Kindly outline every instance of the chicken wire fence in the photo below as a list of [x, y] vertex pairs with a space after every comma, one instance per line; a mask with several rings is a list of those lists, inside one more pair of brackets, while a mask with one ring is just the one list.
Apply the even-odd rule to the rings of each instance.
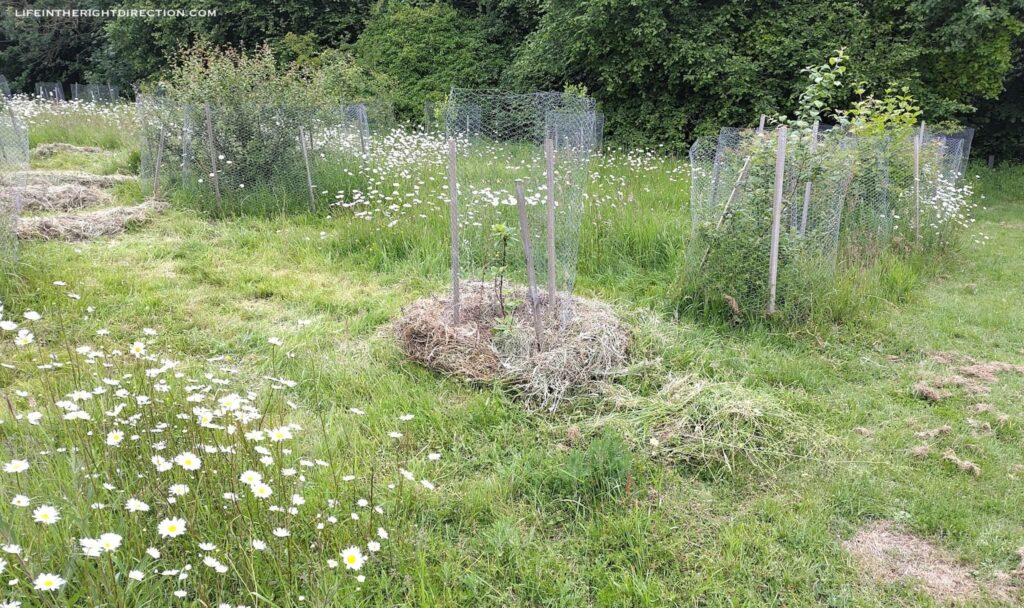
[[108, 84], [85, 84], [73, 83], [71, 86], [72, 99], [75, 100], [91, 102], [117, 102], [120, 98], [120, 89], [116, 86]]
[[965, 149], [974, 132], [938, 133], [924, 128], [852, 135], [842, 128], [787, 131], [783, 145], [781, 131], [769, 132], [724, 128], [717, 139], [701, 138], [690, 149], [692, 234], [687, 250], [687, 273], [690, 295], [705, 307], [726, 305], [736, 314], [773, 311], [786, 306], [806, 311], [822, 288], [829, 288], [836, 265], [863, 266], [874, 263], [883, 251], [895, 244], [926, 249], [948, 243], [962, 216], [964, 197], [960, 183], [967, 160]]
[[331, 107], [273, 106], [240, 102], [233, 105], [187, 104], [162, 96], [139, 95], [136, 102], [140, 127], [140, 175], [145, 191], [155, 197], [174, 189], [176, 194], [197, 201], [199, 205], [219, 213], [258, 212], [293, 209], [304, 205], [315, 212], [326, 193], [343, 189], [343, 183], [367, 157], [371, 144], [367, 107], [360, 104], [343, 104]]
[[498, 292], [510, 281], [531, 284], [531, 309], [535, 310], [542, 306], [548, 317], [545, 322], [561, 325], [571, 319], [581, 215], [589, 161], [599, 139], [593, 99], [559, 93], [510, 94], [502, 91], [453, 89], [443, 111], [450, 156], [449, 177], [452, 197], [453, 291], [453, 316], [458, 320], [458, 278], [492, 284]]
[[58, 82], [37, 82], [35, 85], [35, 94], [37, 98], [62, 101], [65, 100], [65, 95], [62, 83]]
[[17, 118], [8, 104], [0, 99], [0, 270], [7, 270], [17, 260], [17, 241], [16, 230], [18, 218], [21, 212], [25, 173], [29, 166], [29, 148], [27, 128], [22, 121]]

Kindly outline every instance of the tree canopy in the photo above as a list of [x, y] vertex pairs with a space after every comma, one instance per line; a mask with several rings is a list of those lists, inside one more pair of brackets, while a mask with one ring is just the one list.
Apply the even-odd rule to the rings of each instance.
[[[467, 87], [493, 86], [521, 90], [584, 85], [606, 114], [608, 137], [623, 142], [682, 146], [696, 134], [711, 132], [720, 126], [751, 124], [759, 114], [783, 114], [795, 107], [805, 84], [799, 72], [842, 47], [849, 56], [845, 104], [856, 101], [856, 88], [875, 91], [904, 86], [919, 101], [928, 122], [958, 121], [979, 127], [978, 147], [1004, 158], [1024, 159], [1024, 111], [1019, 100], [1024, 78], [1023, 0], [592, 0], [181, 0], [167, 0], [161, 8], [217, 9], [217, 17], [137, 18], [36, 18], [15, 16], [14, 8], [69, 7], [60, 0], [16, 1], [0, 19], [0, 68], [16, 89], [29, 91], [35, 81], [112, 82], [123, 87], [164, 76], [185, 47], [198, 42], [252, 50], [267, 45], [281, 64], [300, 65], [313, 74], [327, 64], [350, 86], [388, 96], [401, 118], [418, 119], [425, 101], [442, 98], [452, 85]], [[77, 8], [132, 7], [128, 0], [79, 0]], [[364, 86], [356, 81], [364, 75], [373, 82]]]

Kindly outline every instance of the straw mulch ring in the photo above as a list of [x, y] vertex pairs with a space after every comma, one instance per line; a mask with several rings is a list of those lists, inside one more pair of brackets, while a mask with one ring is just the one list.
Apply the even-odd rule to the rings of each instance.
[[[566, 398], [601, 394], [610, 378], [623, 370], [630, 341], [630, 333], [608, 304], [573, 296], [572, 318], [560, 326], [555, 314], [544, 312], [543, 351], [538, 349], [526, 288], [507, 285], [504, 289], [507, 317], [503, 318], [494, 285], [470, 281], [461, 287], [461, 324], [453, 325], [449, 294], [419, 300], [408, 306], [394, 326], [399, 346], [410, 358], [430, 368], [476, 382], [506, 381], [531, 405], [553, 410]], [[546, 311], [546, 296], [541, 294], [541, 310]]]
[[36, 157], [41, 158], [46, 158], [59, 153], [98, 154], [106, 152], [102, 148], [91, 146], [80, 146], [64, 143], [45, 143], [37, 146], [33, 151]]
[[35, 184], [23, 186], [9, 186], [6, 192], [0, 192], [0, 196], [21, 201], [23, 211], [34, 212], [49, 212], [68, 211], [91, 206], [109, 205], [112, 199], [109, 193], [96, 187], [70, 183], [53, 185], [47, 184]]
[[136, 180], [134, 176], [114, 174], [108, 175], [101, 175], [76, 171], [42, 170], [28, 170], [15, 173], [12, 179], [13, 183], [18, 183], [28, 185], [48, 185], [71, 184], [88, 187], [103, 188], [111, 187], [119, 183], [128, 182]]
[[166, 203], [154, 200], [149, 200], [139, 205], [115, 207], [85, 213], [56, 215], [19, 218], [17, 232], [19, 239], [31, 239], [76, 241], [92, 239], [119, 234], [132, 225], [146, 222], [166, 207]]

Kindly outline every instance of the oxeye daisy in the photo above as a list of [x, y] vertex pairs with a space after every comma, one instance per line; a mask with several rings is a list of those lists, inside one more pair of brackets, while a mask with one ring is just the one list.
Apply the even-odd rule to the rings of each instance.
[[353, 570], [357, 571], [361, 569], [365, 561], [365, 559], [359, 547], [351, 546], [341, 552], [342, 562], [344, 563], [347, 570]]
[[125, 506], [126, 510], [132, 513], [139, 512], [146, 512], [150, 509], [149, 505], [135, 498], [131, 498], [126, 501]]
[[176, 456], [174, 460], [176, 464], [186, 471], [194, 471], [200, 469], [202, 462], [200, 458], [191, 452], [185, 452], [177, 456]]
[[158, 534], [163, 538], [175, 538], [185, 533], [186, 529], [186, 520], [179, 518], [169, 518], [161, 521], [158, 526]]
[[263, 499], [270, 497], [272, 494], [272, 488], [268, 485], [261, 482], [257, 482], [251, 485], [251, 490], [254, 496], [258, 498]]
[[134, 356], [138, 358], [144, 356], [146, 351], [146, 344], [140, 341], [135, 341], [129, 348], [129, 352]]
[[43, 505], [33, 510], [33, 518], [35, 522], [50, 525], [57, 523], [60, 519], [60, 515], [57, 509], [48, 505]]
[[66, 580], [55, 574], [44, 573], [37, 576], [33, 582], [35, 589], [41, 591], [55, 591], [60, 589], [66, 582]]
[[6, 473], [15, 474], [24, 472], [29, 469], [29, 463], [24, 460], [19, 460], [15, 459], [4, 464], [3, 471]]
[[257, 483], [261, 482], [263, 478], [262, 474], [256, 471], [247, 470], [240, 475], [239, 479], [242, 483], [250, 486]]
[[124, 438], [124, 433], [119, 430], [115, 430], [109, 432], [106, 437], [106, 444], [110, 446], [119, 446]]

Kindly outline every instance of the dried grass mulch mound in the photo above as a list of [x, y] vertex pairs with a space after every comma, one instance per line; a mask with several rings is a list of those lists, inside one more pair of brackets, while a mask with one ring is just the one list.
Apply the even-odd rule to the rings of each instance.
[[843, 545], [856, 560], [865, 574], [877, 581], [884, 583], [917, 583], [934, 599], [943, 603], [963, 603], [975, 600], [984, 595], [1005, 602], [1013, 601], [1016, 593], [1005, 575], [986, 582], [978, 581], [969, 569], [940, 547], [926, 540], [899, 530], [890, 522], [880, 521], [864, 527]]
[[91, 146], [80, 146], [64, 143], [44, 143], [37, 146], [32, 152], [39, 158], [46, 158], [59, 153], [99, 154], [106, 152], [102, 148]]
[[36, 184], [21, 186], [8, 186], [4, 192], [0, 193], [0, 197], [9, 200], [20, 201], [22, 210], [28, 212], [48, 212], [69, 211], [91, 206], [109, 205], [112, 199], [109, 193], [97, 187], [70, 183], [66, 184]]
[[[601, 394], [609, 378], [624, 369], [631, 334], [608, 305], [597, 301], [574, 297], [571, 319], [561, 325], [556, 318], [557, 311], [544, 313], [543, 351], [538, 351], [529, 307], [524, 304], [512, 308], [509, 302], [527, 302], [527, 290], [522, 287], [505, 287], [505, 301], [509, 318], [501, 319], [501, 308], [493, 285], [469, 281], [462, 285], [461, 308], [461, 324], [452, 323], [449, 294], [418, 300], [405, 308], [402, 317], [393, 325], [400, 348], [412, 359], [432, 369], [477, 382], [504, 381], [521, 393], [528, 404], [553, 410], [566, 398]], [[541, 310], [547, 311], [544, 295]]]
[[135, 176], [115, 174], [107, 175], [99, 175], [90, 173], [75, 171], [43, 170], [29, 170], [18, 172], [12, 176], [12, 183], [29, 186], [34, 185], [48, 185], [71, 184], [90, 187], [101, 188], [111, 187], [119, 183], [128, 182], [136, 180]]
[[124, 231], [128, 226], [146, 222], [166, 207], [166, 203], [154, 200], [149, 200], [139, 205], [115, 207], [84, 213], [19, 218], [17, 231], [19, 239], [30, 239], [76, 241], [93, 239], [98, 237], [115, 235]]

